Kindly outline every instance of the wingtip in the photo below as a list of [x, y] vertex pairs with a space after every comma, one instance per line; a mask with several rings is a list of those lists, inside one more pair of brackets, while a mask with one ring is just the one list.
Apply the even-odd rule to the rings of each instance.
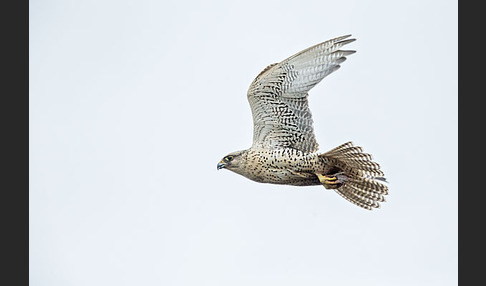
[[354, 50], [340, 50], [340, 51], [343, 55], [344, 56], [348, 56], [353, 54], [357, 52]]
[[354, 38], [351, 39], [346, 39], [338, 41], [337, 44], [345, 45], [353, 42], [357, 40]]
[[341, 41], [342, 40], [349, 39], [346, 41], [354, 41], [357, 39], [355, 38], [347, 39], [352, 36], [352, 34], [348, 34], [340, 37], [335, 38]]
[[347, 35], [336, 37], [330, 40], [330, 41], [335, 42], [340, 42], [352, 36], [353, 35], [349, 34]]

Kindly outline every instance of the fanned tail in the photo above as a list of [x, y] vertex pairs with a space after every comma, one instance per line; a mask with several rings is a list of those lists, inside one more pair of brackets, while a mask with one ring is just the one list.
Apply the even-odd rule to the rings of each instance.
[[380, 168], [379, 164], [373, 161], [371, 155], [363, 152], [361, 147], [355, 146], [350, 141], [318, 156], [322, 159], [325, 166], [323, 174], [317, 174], [322, 184], [328, 189], [333, 189], [344, 198], [356, 205], [369, 210], [380, 207], [380, 202], [385, 202], [385, 197], [388, 193], [388, 187], [383, 183], [387, 182]]

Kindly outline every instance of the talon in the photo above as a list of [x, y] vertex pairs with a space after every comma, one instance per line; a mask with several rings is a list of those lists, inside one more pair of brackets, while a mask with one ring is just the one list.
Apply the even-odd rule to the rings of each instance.
[[338, 179], [334, 177], [332, 178], [331, 178], [325, 182], [328, 184], [336, 185], [342, 183], [338, 180], [336, 180]]
[[342, 182], [338, 180], [336, 176], [329, 176], [320, 174], [316, 174], [318, 177], [320, 182], [327, 188], [333, 188], [331, 189], [339, 188], [342, 184]]
[[336, 176], [328, 176], [320, 174], [317, 174], [318, 177], [321, 183], [328, 183], [330, 184], [339, 183], [339, 181]]

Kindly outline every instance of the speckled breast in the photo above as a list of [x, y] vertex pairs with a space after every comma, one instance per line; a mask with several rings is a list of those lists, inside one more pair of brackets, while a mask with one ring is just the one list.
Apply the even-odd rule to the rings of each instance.
[[270, 150], [266, 149], [252, 149], [248, 151], [246, 162], [247, 177], [252, 180], [263, 183], [281, 184], [301, 186], [315, 185], [319, 185], [320, 183], [315, 173], [317, 169], [320, 169], [321, 164], [316, 153], [306, 153], [292, 148]]

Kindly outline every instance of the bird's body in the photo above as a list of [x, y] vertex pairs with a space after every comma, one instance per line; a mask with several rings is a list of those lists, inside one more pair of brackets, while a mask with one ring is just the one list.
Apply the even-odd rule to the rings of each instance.
[[328, 75], [338, 69], [347, 56], [355, 52], [338, 48], [355, 40], [344, 36], [315, 45], [296, 54], [279, 63], [270, 65], [261, 72], [252, 83], [248, 91], [248, 99], [252, 111], [254, 127], [253, 144], [249, 149], [232, 153], [224, 157], [218, 164], [218, 169], [225, 168], [257, 182], [301, 186], [318, 185], [322, 184], [326, 189], [333, 189], [349, 201], [361, 207], [368, 209], [379, 207], [388, 191], [380, 166], [371, 160], [371, 155], [362, 152], [361, 147], [354, 147], [351, 141], [322, 154], [317, 153], [318, 145], [314, 135], [312, 118], [307, 101], [308, 91]]
[[256, 182], [265, 183], [291, 185], [302, 186], [317, 185], [321, 184], [314, 174], [315, 167], [319, 159], [316, 153], [307, 153], [291, 148], [271, 149], [257, 148], [251, 148], [242, 154], [242, 167], [235, 171], [243, 170], [240, 174]]

